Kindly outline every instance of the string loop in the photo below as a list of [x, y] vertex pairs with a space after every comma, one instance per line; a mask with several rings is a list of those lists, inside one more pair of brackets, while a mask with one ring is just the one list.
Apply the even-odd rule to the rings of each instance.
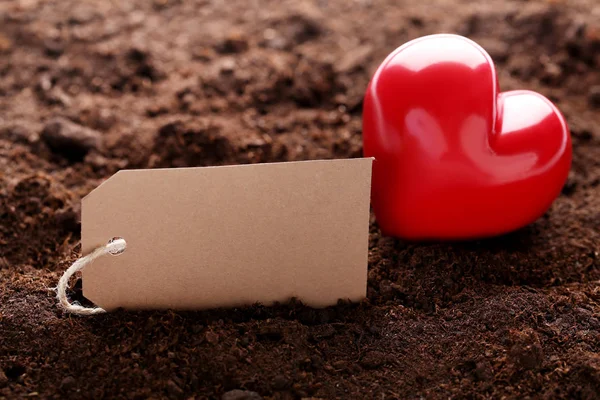
[[126, 246], [125, 240], [121, 238], [110, 240], [106, 245], [97, 248], [87, 255], [76, 260], [64, 273], [60, 279], [56, 288], [57, 298], [59, 302], [59, 306], [67, 312], [80, 315], [93, 315], [107, 312], [99, 307], [85, 307], [74, 303], [70, 303], [67, 297], [66, 292], [69, 280], [76, 272], [81, 271], [99, 257], [109, 254], [115, 255], [123, 252]]

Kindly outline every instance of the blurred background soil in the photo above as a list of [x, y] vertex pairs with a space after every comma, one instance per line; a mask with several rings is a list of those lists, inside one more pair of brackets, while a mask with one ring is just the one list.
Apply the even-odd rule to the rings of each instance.
[[[600, 398], [600, 3], [596, 0], [514, 1], [421, 0], [417, 1], [208, 1], [160, 0], [148, 1], [0, 0], [0, 398], [221, 398], [225, 399], [292, 398]], [[368, 298], [364, 303], [313, 310], [297, 304], [199, 312], [120, 312], [85, 318], [67, 315], [57, 307], [52, 288], [65, 268], [79, 255], [80, 199], [119, 169], [219, 165], [361, 156], [361, 111], [363, 94], [371, 75], [388, 53], [411, 38], [439, 32], [459, 33], [478, 41], [496, 60], [502, 89], [534, 89], [553, 99], [565, 114], [572, 130], [574, 153], [572, 170], [560, 198], [543, 218], [519, 232], [493, 239], [462, 243], [412, 243], [381, 237], [373, 217], [370, 230]], [[69, 294], [82, 301], [78, 283]]]

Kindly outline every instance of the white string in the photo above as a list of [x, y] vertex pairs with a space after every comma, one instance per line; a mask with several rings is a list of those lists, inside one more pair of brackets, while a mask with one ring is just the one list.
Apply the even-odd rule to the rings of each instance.
[[73, 303], [69, 303], [66, 293], [69, 279], [77, 272], [82, 270], [98, 258], [107, 254], [119, 254], [123, 252], [127, 244], [123, 238], [110, 241], [107, 245], [99, 247], [87, 255], [76, 260], [64, 273], [60, 279], [56, 288], [57, 294], [57, 298], [61, 307], [67, 312], [80, 315], [93, 315], [107, 312], [103, 309], [98, 307], [86, 307]]

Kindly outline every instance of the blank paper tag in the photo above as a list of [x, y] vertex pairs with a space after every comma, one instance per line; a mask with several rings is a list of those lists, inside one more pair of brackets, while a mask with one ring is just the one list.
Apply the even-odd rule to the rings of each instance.
[[246, 305], [258, 302], [267, 305], [295, 297], [314, 308], [333, 305], [340, 299], [359, 301], [366, 296], [369, 208], [372, 158], [196, 168], [136, 170], [121, 170], [84, 198], [82, 204], [82, 248], [84, 255], [115, 237], [123, 237], [128, 245], [121, 255], [101, 257], [85, 270], [83, 276], [84, 295], [100, 307], [109, 310], [120, 307], [132, 309], [197, 309]]

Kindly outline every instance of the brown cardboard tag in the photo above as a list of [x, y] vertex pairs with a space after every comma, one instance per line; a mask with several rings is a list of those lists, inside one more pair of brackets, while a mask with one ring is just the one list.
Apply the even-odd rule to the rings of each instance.
[[86, 254], [114, 237], [123, 237], [128, 244], [123, 254], [103, 256], [83, 272], [84, 295], [100, 307], [109, 310], [120, 307], [132, 309], [197, 309], [246, 305], [258, 302], [266, 305], [296, 297], [309, 306], [320, 307], [335, 304], [338, 299], [361, 300], [366, 294], [369, 206], [372, 158], [196, 168], [136, 170], [119, 171], [82, 200], [82, 251]]

